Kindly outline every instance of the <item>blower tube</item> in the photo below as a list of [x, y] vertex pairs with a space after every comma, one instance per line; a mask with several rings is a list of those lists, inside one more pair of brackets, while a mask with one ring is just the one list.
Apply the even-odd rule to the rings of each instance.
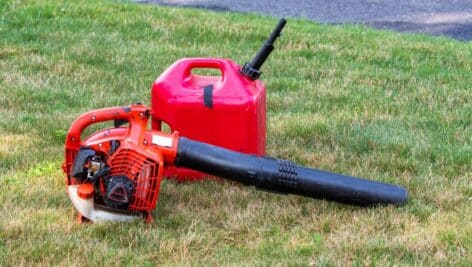
[[180, 137], [177, 152], [177, 156], [174, 164], [178, 167], [183, 167], [204, 172], [208, 174], [254, 186], [258, 189], [270, 191], [300, 195], [318, 199], [324, 199], [352, 205], [365, 206], [380, 204], [393, 204], [398, 205], [403, 204], [407, 201], [408, 195], [406, 189], [400, 186], [357, 178], [304, 167], [295, 164], [290, 161], [273, 158], [249, 155], [189, 139], [184, 137]]

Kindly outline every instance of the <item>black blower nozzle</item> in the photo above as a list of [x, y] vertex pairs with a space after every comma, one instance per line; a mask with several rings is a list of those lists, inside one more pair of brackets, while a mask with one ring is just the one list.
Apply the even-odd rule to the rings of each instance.
[[274, 43], [277, 38], [281, 35], [281, 32], [285, 25], [287, 21], [283, 18], [281, 18], [278, 24], [269, 37], [263, 45], [255, 56], [250, 63], [245, 63], [241, 70], [242, 74], [252, 80], [256, 80], [260, 77], [261, 73], [260, 68], [268, 57], [274, 48]]
[[204, 172], [209, 174], [255, 186], [259, 189], [284, 193], [295, 194], [320, 199], [325, 199], [352, 205], [367, 206], [381, 204], [393, 204], [398, 205], [403, 204], [407, 201], [408, 195], [406, 189], [400, 186], [357, 178], [299, 166], [289, 161], [272, 158], [254, 156], [236, 152], [219, 147], [181, 137], [179, 143], [175, 165], [179, 167], [184, 167]]

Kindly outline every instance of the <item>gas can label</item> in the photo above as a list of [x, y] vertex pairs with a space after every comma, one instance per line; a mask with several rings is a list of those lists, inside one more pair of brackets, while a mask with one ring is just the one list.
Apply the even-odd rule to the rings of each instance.
[[157, 135], [153, 135], [152, 138], [152, 144], [153, 144], [164, 147], [172, 147], [172, 138], [168, 137], [161, 136]]

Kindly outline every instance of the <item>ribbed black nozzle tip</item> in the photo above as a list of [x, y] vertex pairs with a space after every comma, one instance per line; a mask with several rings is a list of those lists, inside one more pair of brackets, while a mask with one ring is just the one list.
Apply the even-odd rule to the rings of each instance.
[[258, 80], [262, 72], [259, 69], [253, 68], [251, 64], [246, 62], [243, 66], [241, 70], [242, 74], [248, 78], [252, 80]]

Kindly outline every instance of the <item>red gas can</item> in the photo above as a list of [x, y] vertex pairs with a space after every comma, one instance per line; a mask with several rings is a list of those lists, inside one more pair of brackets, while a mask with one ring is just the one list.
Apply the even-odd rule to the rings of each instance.
[[[179, 131], [180, 135], [204, 142], [224, 147], [236, 151], [258, 155], [264, 155], [266, 142], [266, 89], [261, 81], [249, 79], [241, 74], [239, 65], [228, 59], [210, 58], [186, 58], [176, 62], [165, 71], [154, 83], [151, 90], [152, 128], [156, 130], [161, 130], [161, 122], [167, 123], [173, 131]], [[166, 170], [166, 175], [175, 177], [180, 180], [194, 180], [204, 178], [205, 174], [194, 171], [172, 167]], [[192, 70], [200, 68], [218, 69], [222, 76], [205, 76], [193, 74]]]

